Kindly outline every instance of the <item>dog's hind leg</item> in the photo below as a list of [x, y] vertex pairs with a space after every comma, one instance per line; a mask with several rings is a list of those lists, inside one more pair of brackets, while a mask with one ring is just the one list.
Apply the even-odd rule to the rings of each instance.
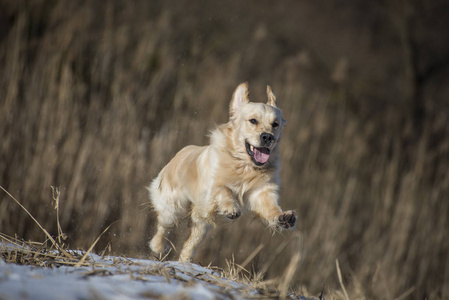
[[208, 222], [192, 213], [192, 225], [190, 237], [188, 239], [184, 244], [183, 248], [180, 255], [180, 261], [186, 262], [190, 261], [193, 255], [194, 251], [196, 247], [203, 239], [207, 232], [209, 228]]
[[165, 248], [166, 242], [165, 237], [166, 233], [171, 226], [173, 226], [172, 224], [168, 224], [163, 222], [163, 220], [161, 223], [161, 218], [158, 218], [157, 232], [156, 233], [149, 243], [149, 246], [152, 251], [156, 253], [161, 253], [165, 252]]
[[152, 251], [159, 254], [165, 252], [166, 248], [166, 234], [169, 228], [173, 227], [176, 223], [180, 215], [185, 214], [185, 208], [176, 200], [178, 195], [172, 192], [170, 194], [170, 189], [162, 189], [161, 180], [161, 175], [159, 175], [153, 183], [149, 186], [150, 196], [154, 209], [157, 213], [157, 231], [156, 233], [149, 243], [149, 246]]

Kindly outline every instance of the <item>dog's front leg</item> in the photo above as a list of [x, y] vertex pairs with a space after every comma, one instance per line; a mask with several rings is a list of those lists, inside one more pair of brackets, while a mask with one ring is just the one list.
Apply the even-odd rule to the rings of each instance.
[[256, 213], [263, 221], [267, 222], [269, 226], [285, 228], [286, 229], [294, 227], [296, 223], [296, 216], [295, 212], [290, 210], [283, 212], [278, 203], [278, 189], [277, 185], [273, 184], [268, 184], [262, 188], [258, 189], [254, 191], [249, 195], [249, 199], [250, 209]]
[[213, 188], [213, 199], [216, 200], [218, 213], [230, 219], [236, 219], [241, 215], [241, 211], [236, 199], [234, 195], [230, 189], [224, 186], [222, 186]]

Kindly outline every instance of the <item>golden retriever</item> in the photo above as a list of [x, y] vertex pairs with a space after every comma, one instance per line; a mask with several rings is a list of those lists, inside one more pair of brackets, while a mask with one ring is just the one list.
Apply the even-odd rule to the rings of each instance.
[[157, 231], [149, 244], [152, 251], [159, 253], [165, 252], [166, 239], [165, 235], [168, 229], [176, 224], [179, 219], [190, 214], [192, 224], [191, 233], [180, 254], [180, 261], [190, 261], [196, 246], [201, 242], [211, 224], [215, 223], [217, 216], [221, 215], [230, 219], [239, 218], [243, 207], [252, 211], [264, 222], [272, 228], [291, 228], [295, 226], [296, 216], [294, 211], [282, 211], [278, 204], [279, 194], [279, 151], [278, 147], [282, 129], [286, 123], [277, 107], [276, 98], [269, 85], [267, 88], [268, 104], [249, 102], [248, 83], [242, 83], [236, 89], [230, 102], [229, 121], [217, 127], [210, 135], [210, 146], [187, 146], [178, 152], [175, 156], [161, 171], [148, 188], [153, 207], [157, 213]]

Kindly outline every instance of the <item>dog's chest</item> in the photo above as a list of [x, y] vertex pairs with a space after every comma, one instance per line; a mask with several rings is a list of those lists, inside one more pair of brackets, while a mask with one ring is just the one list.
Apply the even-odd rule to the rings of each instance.
[[245, 194], [252, 190], [256, 189], [264, 185], [270, 181], [270, 175], [263, 170], [259, 170], [251, 168], [235, 170], [234, 175], [230, 177], [228, 182], [228, 186], [239, 199], [240, 203], [245, 199]]

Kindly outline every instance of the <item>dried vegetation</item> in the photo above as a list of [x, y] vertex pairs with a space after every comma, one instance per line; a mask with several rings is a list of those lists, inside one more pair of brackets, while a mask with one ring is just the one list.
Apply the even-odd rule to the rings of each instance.
[[[103, 249], [111, 244], [113, 253], [140, 256], [148, 256], [146, 242], [153, 232], [153, 214], [146, 206], [148, 196], [145, 187], [167, 161], [185, 144], [207, 144], [206, 131], [216, 124], [227, 121], [227, 103], [236, 84], [249, 80], [254, 100], [264, 101], [264, 85], [271, 84], [288, 123], [282, 142], [282, 206], [299, 212], [298, 231], [273, 235], [252, 218], [241, 218], [234, 223], [212, 230], [196, 254], [194, 261], [226, 268], [226, 259], [244, 263], [259, 245], [264, 245], [245, 266], [263, 280], [288, 279], [290, 288], [320, 293], [325, 283], [328, 290], [339, 290], [342, 281], [350, 298], [392, 299], [409, 295], [416, 298], [447, 299], [449, 295], [449, 137], [448, 77], [447, 1], [374, 1], [359, 3], [332, 1], [284, 1], [281, 6], [269, 1], [179, 1], [176, 6], [164, 1], [1, 1], [0, 9], [0, 184], [23, 203], [50, 233], [58, 236], [58, 227], [64, 228], [71, 248], [87, 248], [111, 223], [116, 222], [98, 241], [96, 249]], [[37, 241], [48, 238], [9, 196], [2, 194], [0, 200], [0, 232]], [[59, 226], [53, 209], [50, 186], [60, 187]], [[177, 249], [188, 232], [184, 224], [169, 237]], [[174, 250], [167, 259], [177, 257]]]

